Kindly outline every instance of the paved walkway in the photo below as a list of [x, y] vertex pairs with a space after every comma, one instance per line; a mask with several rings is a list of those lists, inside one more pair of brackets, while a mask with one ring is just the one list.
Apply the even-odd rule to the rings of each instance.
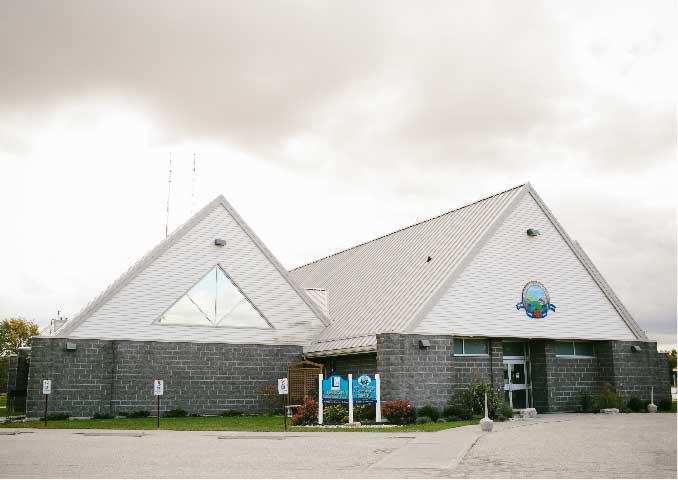
[[481, 435], [478, 426], [463, 427], [434, 433], [352, 433], [348, 432], [264, 433], [83, 430], [0, 430], [0, 477], [242, 477], [257, 478], [268, 477], [381, 478], [390, 477], [647, 477], [676, 478], [676, 414], [636, 414], [612, 416], [563, 414], [559, 415], [543, 415], [534, 420], [519, 420], [496, 425], [493, 433]]

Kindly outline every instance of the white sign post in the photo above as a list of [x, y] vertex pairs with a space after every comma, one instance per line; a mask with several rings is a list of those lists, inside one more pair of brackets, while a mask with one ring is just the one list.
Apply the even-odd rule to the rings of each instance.
[[374, 378], [375, 376], [376, 388], [376, 417], [375, 419], [376, 423], [380, 423], [382, 421], [381, 414], [381, 410], [380, 387], [380, 375], [375, 373]]
[[44, 396], [45, 400], [44, 415], [44, 425], [47, 426], [48, 404], [48, 398], [51, 393], [52, 393], [51, 386], [51, 380], [47, 379], [45, 379], [42, 383], [42, 392]]
[[323, 374], [318, 374], [318, 390], [319, 394], [318, 405], [318, 421], [319, 425], [323, 425], [324, 420], [323, 415]]
[[[278, 380], [278, 393], [281, 395], [287, 395], [289, 392], [289, 385], [288, 378], [282, 378]], [[283, 402], [284, 431], [288, 430], [287, 429], [287, 403], [289, 403], [284, 400], [288, 397], [284, 397]]]
[[348, 374], [348, 380], [349, 414], [349, 424], [353, 424], [354, 422], [353, 409], [353, 378], [352, 374]]
[[155, 379], [154, 381], [153, 392], [156, 397], [157, 401], [157, 429], [160, 425], [160, 398], [164, 392], [164, 384], [163, 380]]

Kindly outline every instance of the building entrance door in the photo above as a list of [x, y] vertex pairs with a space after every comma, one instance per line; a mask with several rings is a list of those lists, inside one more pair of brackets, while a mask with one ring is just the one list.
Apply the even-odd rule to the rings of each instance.
[[519, 409], [528, 408], [528, 383], [526, 364], [525, 359], [504, 359], [504, 384], [505, 398], [509, 403], [513, 409]]

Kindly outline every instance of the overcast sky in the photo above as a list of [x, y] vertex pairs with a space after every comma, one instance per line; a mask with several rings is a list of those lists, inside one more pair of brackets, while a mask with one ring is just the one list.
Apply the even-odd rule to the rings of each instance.
[[[676, 7], [674, 1], [514, 2], [170, 2], [46, 2], [0, 1], [0, 317], [22, 316], [44, 325], [60, 310], [71, 317], [164, 236], [169, 151], [174, 159], [170, 225], [173, 230], [204, 204], [222, 192], [286, 267], [291, 268], [529, 180], [573, 238], [579, 241], [644, 329], [663, 346], [676, 344]], [[197, 156], [196, 192], [192, 201], [192, 154]]]

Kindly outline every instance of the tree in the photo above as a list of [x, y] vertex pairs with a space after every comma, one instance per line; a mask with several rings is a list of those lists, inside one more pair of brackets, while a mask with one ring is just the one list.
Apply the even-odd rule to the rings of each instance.
[[18, 353], [19, 347], [30, 346], [31, 342], [31, 337], [39, 335], [38, 326], [34, 323], [21, 318], [10, 318], [3, 320], [0, 324], [0, 356], [5, 356]]
[[668, 354], [669, 361], [670, 363], [672, 368], [676, 368], [677, 362], [677, 351], [678, 350], [674, 349], [669, 353]]

